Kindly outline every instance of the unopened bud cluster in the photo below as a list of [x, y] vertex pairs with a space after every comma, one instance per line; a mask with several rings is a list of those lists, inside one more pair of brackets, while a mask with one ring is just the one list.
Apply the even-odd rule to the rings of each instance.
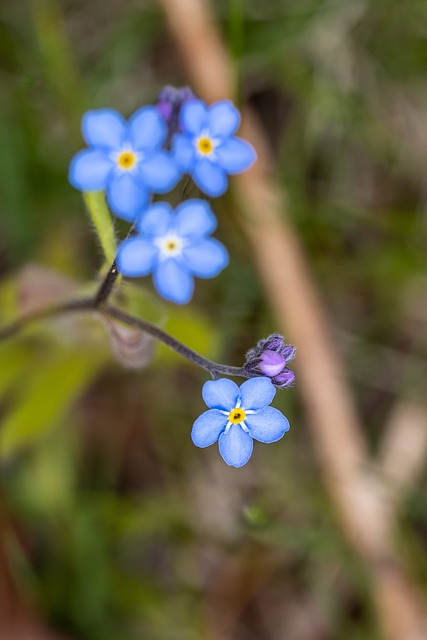
[[283, 337], [279, 334], [275, 333], [266, 338], [259, 341], [256, 346], [247, 352], [244, 367], [247, 372], [252, 376], [264, 376], [270, 378], [273, 384], [280, 388], [286, 388], [293, 384], [295, 377], [295, 373], [286, 366], [295, 357], [296, 349], [291, 345], [286, 344]]

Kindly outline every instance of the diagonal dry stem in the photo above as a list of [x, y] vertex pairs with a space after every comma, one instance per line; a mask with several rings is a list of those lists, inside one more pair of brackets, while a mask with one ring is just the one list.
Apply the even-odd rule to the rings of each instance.
[[[330, 330], [329, 322], [314, 285], [301, 245], [286, 215], [288, 208], [285, 196], [274, 181], [274, 167], [261, 131], [249, 110], [244, 108], [241, 134], [256, 146], [259, 160], [250, 171], [234, 179], [234, 190], [241, 212], [240, 221], [249, 241], [272, 309], [282, 330], [298, 348], [298, 360], [299, 388], [306, 406], [313, 439], [326, 485], [337, 510], [343, 530], [371, 572], [375, 601], [381, 626], [386, 640], [421, 640], [427, 637], [425, 608], [417, 591], [411, 584], [394, 548], [391, 532], [393, 517], [392, 505], [378, 475], [372, 470], [356, 409]], [[196, 92], [208, 102], [233, 96], [233, 79], [232, 66], [215, 25], [208, 3], [203, 0], [160, 0], [172, 33], [180, 51], [191, 82]]]

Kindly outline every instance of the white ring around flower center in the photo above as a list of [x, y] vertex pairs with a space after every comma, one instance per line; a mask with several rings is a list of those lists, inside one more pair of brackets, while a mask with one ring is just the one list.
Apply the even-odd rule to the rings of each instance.
[[214, 154], [215, 148], [219, 145], [219, 140], [211, 136], [208, 131], [203, 131], [195, 140], [194, 142], [197, 154], [202, 157], [210, 157]]
[[156, 239], [156, 244], [160, 250], [162, 258], [179, 256], [181, 252], [183, 247], [183, 241], [180, 237], [175, 234], [168, 234], [165, 236]]

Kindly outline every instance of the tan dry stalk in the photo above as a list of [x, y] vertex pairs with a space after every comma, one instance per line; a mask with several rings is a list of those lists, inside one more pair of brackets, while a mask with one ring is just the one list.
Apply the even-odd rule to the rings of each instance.
[[[336, 507], [343, 530], [371, 572], [376, 608], [386, 640], [425, 640], [427, 633], [424, 603], [402, 568], [392, 540], [393, 509], [379, 477], [372, 469], [352, 395], [346, 382], [342, 364], [334, 344], [329, 322], [313, 282], [301, 245], [286, 215], [288, 208], [285, 195], [274, 180], [274, 165], [262, 133], [253, 115], [248, 109], [243, 109], [242, 136], [251, 141], [257, 150], [259, 160], [250, 171], [234, 179], [233, 185], [241, 213], [240, 222], [250, 243], [269, 303], [282, 331], [297, 347], [298, 388], [306, 405], [314, 444], [327, 488]], [[233, 96], [233, 69], [212, 16], [209, 4], [203, 0], [159, 0], [183, 59], [191, 84], [199, 95], [208, 102]]]

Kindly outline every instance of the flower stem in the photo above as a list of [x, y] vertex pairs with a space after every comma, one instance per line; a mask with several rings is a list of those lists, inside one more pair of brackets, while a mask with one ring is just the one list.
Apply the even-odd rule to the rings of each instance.
[[115, 307], [107, 306], [102, 309], [102, 313], [111, 318], [113, 318], [129, 326], [140, 329], [166, 345], [191, 362], [208, 371], [215, 380], [220, 374], [248, 377], [247, 372], [242, 368], [229, 366], [214, 362], [202, 356], [174, 338], [169, 334], [153, 324], [130, 315]]
[[105, 196], [104, 192], [84, 192], [83, 197], [89, 214], [94, 225], [103, 251], [106, 259], [110, 263], [114, 260], [116, 253], [116, 242], [114, 228], [110, 213], [105, 200]]
[[[99, 308], [106, 303], [112, 292], [115, 284], [120, 275], [120, 273], [117, 268], [116, 256], [115, 257], [106, 275], [101, 283], [95, 296], [94, 301], [95, 307]], [[135, 234], [135, 224], [133, 224], [130, 229], [126, 237], [126, 239]]]
[[28, 326], [40, 320], [69, 312], [81, 312], [95, 310], [95, 307], [93, 298], [83, 298], [78, 300], [68, 302], [55, 306], [50, 306], [27, 315], [0, 329], [0, 342], [13, 337]]
[[96, 296], [92, 298], [84, 298], [45, 308], [15, 321], [0, 330], [0, 342], [13, 337], [30, 325], [37, 321], [67, 313], [86, 312], [96, 312], [118, 321], [130, 327], [137, 328], [163, 343], [191, 362], [208, 371], [213, 379], [217, 379], [221, 374], [242, 377], [250, 377], [244, 368], [230, 366], [214, 362], [200, 355], [155, 325], [131, 315], [114, 306], [106, 305], [100, 310]]
[[97, 291], [94, 300], [94, 306], [98, 308], [102, 306], [108, 299], [112, 292], [115, 284], [120, 274], [117, 268], [116, 261], [115, 258], [112, 264]]
[[[115, 283], [120, 276], [120, 273], [117, 269], [117, 262], [116, 264], [117, 255], [115, 254], [112, 263], [95, 296], [95, 306], [98, 308], [105, 304], [113, 291]], [[128, 232], [126, 239], [136, 234], [136, 226], [134, 222]], [[150, 207], [153, 202], [154, 194], [150, 194], [147, 206]]]

